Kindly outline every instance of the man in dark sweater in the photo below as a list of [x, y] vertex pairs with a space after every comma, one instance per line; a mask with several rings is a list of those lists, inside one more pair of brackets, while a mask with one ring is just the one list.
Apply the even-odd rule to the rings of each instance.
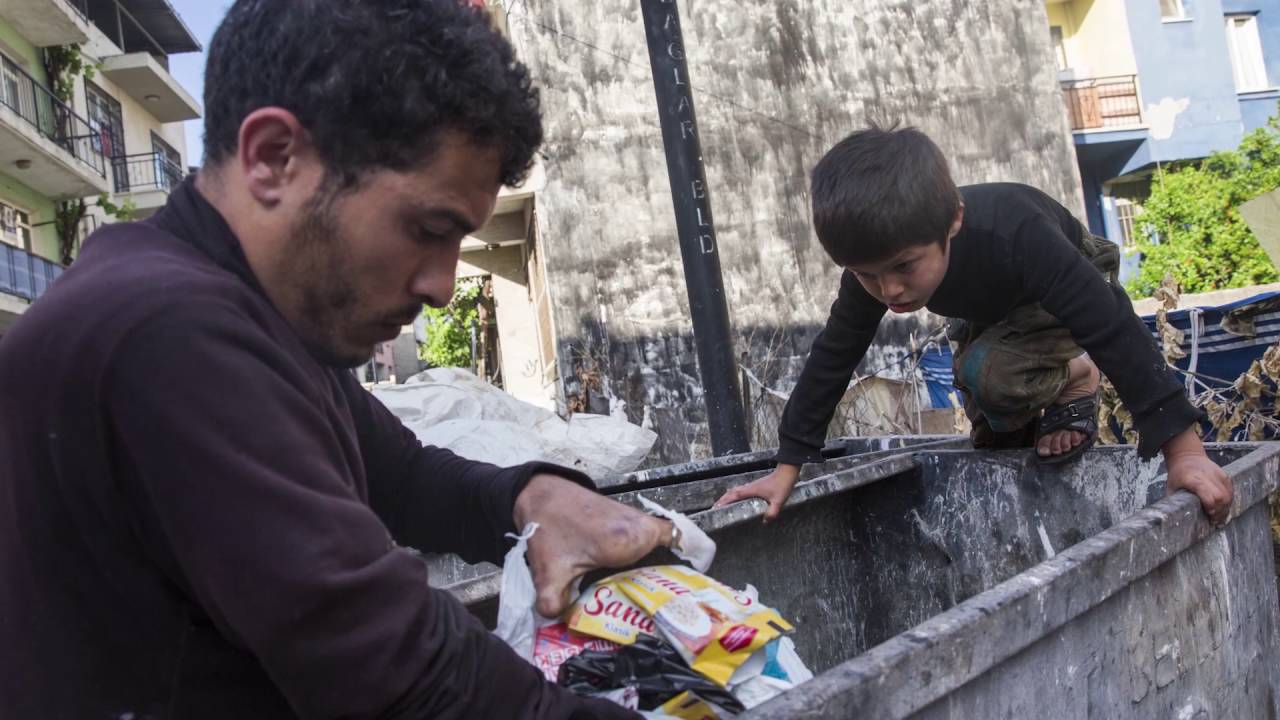
[[942, 152], [919, 130], [872, 128], [852, 134], [829, 151], [812, 172], [814, 226], [826, 251], [845, 271], [826, 326], [817, 337], [782, 417], [777, 469], [766, 477], [726, 492], [718, 506], [756, 496], [770, 503], [764, 519], [776, 518], [796, 482], [801, 464], [819, 461], [833, 412], [886, 312], [909, 313], [924, 308], [952, 319], [951, 336], [958, 346], [954, 367], [977, 447], [1035, 446], [1043, 463], [1064, 462], [1078, 457], [1097, 437], [1097, 393], [1101, 372], [1110, 378], [1140, 430], [1139, 454], [1147, 458], [1163, 450], [1170, 492], [1185, 488], [1197, 494], [1210, 518], [1220, 523], [1230, 510], [1232, 487], [1225, 473], [1207, 458], [1196, 428], [1202, 414], [1191, 405], [1114, 276], [1119, 257], [1115, 245], [1089, 234], [1067, 209], [1037, 189], [1012, 183], [955, 187]]
[[489, 632], [450, 594], [428, 587], [426, 564], [412, 548], [501, 563], [505, 533], [538, 521], [528, 554], [544, 615], [564, 609], [573, 578], [594, 567], [631, 563], [673, 536], [670, 525], [598, 496], [584, 475], [542, 463], [501, 470], [422, 445], [346, 370], [368, 359], [376, 343], [393, 339], [426, 303], [442, 307], [450, 300], [462, 237], [487, 221], [501, 185], [520, 182], [542, 137], [538, 103], [525, 70], [482, 11], [454, 0], [238, 0], [211, 43], [206, 80], [206, 169], [174, 191], [166, 208], [146, 223], [112, 225], [93, 236], [74, 265], [0, 342], [0, 713], [13, 720], [340, 718], [546, 718], [637, 717], [614, 704], [577, 698], [552, 684]]

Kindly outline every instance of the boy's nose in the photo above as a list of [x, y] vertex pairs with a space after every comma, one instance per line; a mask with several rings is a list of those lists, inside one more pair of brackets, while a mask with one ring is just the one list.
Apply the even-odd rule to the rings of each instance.
[[901, 282], [897, 282], [881, 280], [881, 293], [883, 298], [891, 301], [899, 299], [904, 287]]

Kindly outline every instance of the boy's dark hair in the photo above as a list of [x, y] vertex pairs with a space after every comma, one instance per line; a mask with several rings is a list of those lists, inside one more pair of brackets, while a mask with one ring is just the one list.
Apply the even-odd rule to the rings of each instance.
[[273, 106], [291, 110], [309, 132], [329, 172], [346, 188], [355, 185], [364, 172], [378, 168], [406, 171], [428, 157], [443, 130], [455, 128], [501, 152], [501, 181], [510, 187], [523, 181], [543, 137], [538, 94], [524, 65], [516, 61], [510, 43], [493, 27], [486, 11], [459, 0], [236, 0], [214, 36], [209, 49], [204, 92], [206, 164], [216, 165], [235, 153], [241, 123], [253, 110]]
[[810, 178], [814, 227], [822, 245], [834, 261], [843, 266], [882, 261], [909, 247], [944, 241], [960, 205], [960, 198], [941, 150], [923, 133], [913, 127], [884, 129], [874, 126], [853, 133], [834, 145], [816, 165]]

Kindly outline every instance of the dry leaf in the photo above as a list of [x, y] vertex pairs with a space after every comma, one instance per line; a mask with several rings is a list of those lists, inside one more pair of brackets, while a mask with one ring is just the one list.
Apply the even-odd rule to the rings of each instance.
[[1235, 389], [1247, 400], [1256, 404], [1266, 386], [1262, 378], [1263, 369], [1260, 362], [1255, 360], [1247, 371], [1238, 378], [1234, 384]]
[[1268, 348], [1261, 361], [1261, 368], [1266, 377], [1274, 381], [1280, 381], [1280, 342]]

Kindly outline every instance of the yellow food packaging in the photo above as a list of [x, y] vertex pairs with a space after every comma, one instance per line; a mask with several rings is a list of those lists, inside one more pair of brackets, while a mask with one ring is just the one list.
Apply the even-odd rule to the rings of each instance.
[[576, 632], [611, 641], [620, 645], [629, 645], [634, 643], [640, 634], [652, 635], [656, 633], [654, 620], [634, 603], [619, 587], [619, 574], [597, 582], [583, 592], [565, 616], [567, 625]]
[[726, 686], [734, 671], [769, 642], [794, 629], [774, 610], [762, 605], [758, 601], [692, 569], [677, 565], [642, 568], [616, 575], [617, 587], [653, 620], [658, 633], [675, 647], [691, 668], [722, 686]]

